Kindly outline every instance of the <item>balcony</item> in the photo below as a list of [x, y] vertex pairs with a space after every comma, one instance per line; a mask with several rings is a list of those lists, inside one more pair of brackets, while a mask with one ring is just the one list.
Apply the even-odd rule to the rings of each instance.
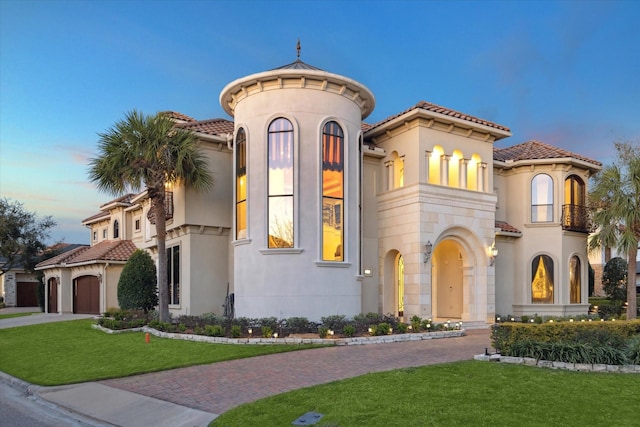
[[586, 206], [572, 205], [562, 205], [562, 216], [561, 221], [563, 230], [573, 231], [577, 232], [588, 233], [590, 232], [590, 226], [589, 211]]

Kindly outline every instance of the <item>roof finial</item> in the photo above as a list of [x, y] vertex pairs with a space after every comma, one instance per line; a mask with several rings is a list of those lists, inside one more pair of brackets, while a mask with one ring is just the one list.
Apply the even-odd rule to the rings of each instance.
[[297, 56], [298, 60], [300, 58], [300, 54], [301, 48], [300, 38], [298, 38], [296, 49], [297, 49]]

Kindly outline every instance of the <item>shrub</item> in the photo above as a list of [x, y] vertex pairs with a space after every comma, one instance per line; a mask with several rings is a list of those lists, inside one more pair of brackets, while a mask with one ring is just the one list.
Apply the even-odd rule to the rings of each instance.
[[150, 255], [146, 251], [138, 249], [133, 253], [125, 265], [120, 276], [117, 289], [118, 299], [118, 303], [122, 309], [141, 309], [147, 311], [157, 306], [158, 302], [156, 279], [156, 267]]
[[628, 361], [628, 363], [636, 365], [640, 365], [640, 334], [629, 339], [627, 343], [627, 346], [625, 350]]
[[242, 334], [242, 329], [240, 325], [232, 325], [231, 328], [231, 336], [234, 338], [239, 338]]
[[398, 333], [403, 334], [407, 333], [408, 329], [408, 325], [404, 323], [399, 323], [396, 325], [396, 329]]
[[603, 270], [602, 280], [603, 288], [606, 294], [611, 300], [623, 302], [626, 301], [627, 291], [627, 262], [623, 259], [619, 257], [614, 257], [608, 262], [606, 264]]
[[352, 337], [355, 335], [356, 331], [356, 330], [355, 326], [351, 324], [346, 324], [348, 325], [345, 325], [342, 331], [343, 335], [347, 337]]
[[325, 339], [328, 335], [329, 328], [323, 326], [318, 329], [318, 333], [320, 338]]
[[304, 317], [294, 317], [286, 319], [281, 326], [285, 334], [297, 333], [301, 333], [308, 332], [310, 323], [308, 319]]
[[272, 338], [273, 334], [273, 329], [271, 326], [265, 325], [267, 326], [262, 326], [261, 329], [262, 337], [267, 338]]
[[385, 322], [382, 322], [372, 328], [373, 329], [372, 334], [376, 336], [389, 335], [391, 332], [391, 325]]
[[225, 335], [225, 331], [223, 327], [220, 325], [205, 325], [204, 330], [205, 335], [209, 336], [218, 337], [222, 337]]
[[322, 325], [327, 328], [335, 331], [342, 330], [348, 322], [345, 315], [330, 315], [332, 316], [322, 317], [321, 320]]
[[422, 319], [419, 316], [415, 315], [411, 317], [410, 322], [411, 322], [412, 330], [415, 332], [419, 332], [421, 328], [422, 323]]

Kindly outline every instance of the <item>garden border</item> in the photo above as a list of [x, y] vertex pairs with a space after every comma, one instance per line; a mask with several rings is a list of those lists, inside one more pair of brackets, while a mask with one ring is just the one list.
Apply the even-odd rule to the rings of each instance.
[[465, 329], [458, 330], [416, 333], [399, 334], [379, 336], [368, 336], [347, 338], [343, 337], [333, 339], [311, 338], [263, 338], [259, 337], [253, 338], [237, 338], [215, 337], [193, 334], [168, 333], [151, 328], [147, 326], [136, 328], [117, 330], [109, 329], [97, 324], [91, 324], [92, 328], [97, 329], [108, 334], [131, 332], [143, 332], [148, 333], [157, 337], [191, 341], [224, 344], [260, 345], [279, 344], [292, 345], [311, 344], [345, 346], [346, 345], [359, 345], [414, 341], [460, 337], [465, 336]]
[[531, 366], [536, 366], [541, 368], [560, 369], [572, 371], [595, 372], [606, 372], [631, 373], [640, 374], [640, 365], [618, 365], [592, 364], [574, 363], [542, 360], [526, 357], [518, 357], [504, 356], [500, 354], [487, 355], [486, 353], [474, 356], [474, 360], [484, 361], [499, 362]]

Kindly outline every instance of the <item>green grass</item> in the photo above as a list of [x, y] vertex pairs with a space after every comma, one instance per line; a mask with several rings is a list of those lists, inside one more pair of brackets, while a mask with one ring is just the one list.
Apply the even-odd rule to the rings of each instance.
[[0, 329], [0, 370], [30, 383], [50, 386], [106, 379], [195, 365], [314, 347], [310, 345], [270, 345], [266, 346], [212, 344], [159, 338], [151, 336], [150, 343], [145, 343], [145, 333], [139, 332], [108, 334], [91, 328], [92, 319], [77, 320], [4, 329]]
[[294, 391], [240, 406], [223, 414], [213, 422], [211, 426], [288, 426], [296, 419], [307, 412], [318, 412], [325, 415], [315, 426], [521, 426], [640, 426], [640, 378], [634, 374], [592, 373], [551, 370], [517, 365], [471, 361], [461, 362], [369, 374], [359, 377]]
[[39, 314], [39, 312], [21, 312], [19, 313], [14, 313], [4, 314], [0, 314], [0, 319], [14, 318], [17, 317], [29, 316], [35, 314]]

